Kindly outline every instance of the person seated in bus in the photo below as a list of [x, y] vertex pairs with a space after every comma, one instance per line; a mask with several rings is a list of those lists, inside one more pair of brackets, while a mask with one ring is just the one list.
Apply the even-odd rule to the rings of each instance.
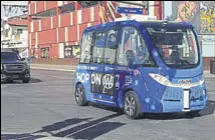
[[180, 60], [180, 56], [179, 51], [177, 45], [173, 45], [172, 48], [172, 53], [170, 54], [170, 58], [172, 61], [172, 63], [176, 63]]
[[133, 64], [135, 60], [135, 54], [133, 50], [127, 50], [126, 53], [126, 60], [128, 65], [133, 65]]

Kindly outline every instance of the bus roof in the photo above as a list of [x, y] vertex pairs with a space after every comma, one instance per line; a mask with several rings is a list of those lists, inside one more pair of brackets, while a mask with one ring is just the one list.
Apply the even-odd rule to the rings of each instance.
[[93, 26], [89, 26], [91, 27], [86, 28], [84, 32], [86, 31], [90, 31], [98, 29], [103, 29], [104, 27], [104, 29], [116, 26], [131, 25], [135, 25], [136, 27], [139, 23], [140, 26], [140, 24], [147, 27], [163, 27], [165, 23], [166, 24], [169, 26], [173, 27], [186, 28], [191, 28], [193, 27], [191, 23], [186, 22], [182, 22], [166, 21], [158, 20], [148, 21], [150, 20], [145, 21], [141, 21], [141, 22], [134, 20], [127, 20], [123, 21], [111, 22], [106, 23]]

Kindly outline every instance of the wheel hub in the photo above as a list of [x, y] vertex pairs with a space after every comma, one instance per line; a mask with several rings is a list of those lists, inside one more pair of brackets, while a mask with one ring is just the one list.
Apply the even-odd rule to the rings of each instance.
[[135, 99], [132, 97], [128, 97], [130, 96], [126, 97], [125, 102], [125, 109], [126, 113], [130, 115], [131, 117], [135, 112], [135, 107], [136, 103], [135, 105]]

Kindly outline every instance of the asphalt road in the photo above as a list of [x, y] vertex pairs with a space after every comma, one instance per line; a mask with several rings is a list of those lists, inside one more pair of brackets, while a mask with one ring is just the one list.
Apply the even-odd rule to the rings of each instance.
[[208, 86], [210, 99], [208, 107], [197, 116], [195, 117], [190, 117], [183, 114], [172, 114], [166, 115], [156, 114], [144, 114], [139, 120], [132, 120], [128, 119], [120, 111], [113, 108], [92, 104], [89, 106], [83, 107], [79, 107], [75, 104], [73, 96], [73, 85], [74, 73], [70, 72], [66, 72], [42, 70], [32, 70], [32, 80], [27, 84], [17, 81], [13, 83], [5, 83], [1, 84], [1, 140], [14, 139], [20, 139], [24, 140], [41, 138], [50, 136], [57, 137], [65, 137], [75, 139], [118, 140], [166, 140], [170, 139], [179, 140], [215, 140], [215, 78], [207, 78], [206, 81]]

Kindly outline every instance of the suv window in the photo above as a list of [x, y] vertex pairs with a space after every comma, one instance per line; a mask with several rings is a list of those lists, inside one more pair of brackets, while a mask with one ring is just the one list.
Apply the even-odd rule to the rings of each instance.
[[17, 53], [13, 52], [1, 52], [1, 60], [20, 60], [20, 58]]

